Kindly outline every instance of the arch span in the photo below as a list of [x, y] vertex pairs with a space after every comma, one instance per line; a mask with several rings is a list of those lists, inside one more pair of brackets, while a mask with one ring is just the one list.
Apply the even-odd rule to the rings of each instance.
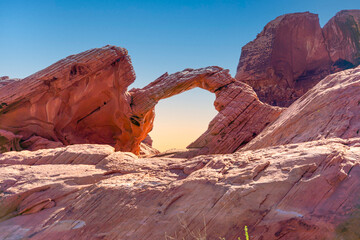
[[[187, 147], [195, 150], [196, 154], [219, 153], [230, 153], [235, 151], [240, 148], [260, 133], [265, 126], [276, 119], [283, 109], [265, 104], [260, 101], [251, 87], [232, 78], [228, 71], [215, 66], [198, 69], [187, 69], [170, 75], [166, 73], [148, 85], [141, 89], [134, 89], [130, 90], [131, 98], [131, 107], [133, 114], [133, 118], [137, 119], [136, 125], [143, 128], [143, 135], [139, 140], [147, 135], [152, 129], [153, 118], [155, 117], [154, 110], [155, 105], [162, 99], [168, 98], [194, 88], [199, 87], [215, 94], [216, 98], [214, 105], [218, 113], [215, 118], [211, 121], [207, 130], [196, 140]], [[148, 119], [150, 115], [152, 119]]]

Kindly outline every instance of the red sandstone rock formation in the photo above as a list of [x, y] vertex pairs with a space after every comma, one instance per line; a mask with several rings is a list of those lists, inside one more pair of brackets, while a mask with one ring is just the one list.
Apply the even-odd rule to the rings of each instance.
[[305, 93], [308, 88], [311, 87], [311, 79], [304, 79], [309, 72], [313, 72], [319, 75], [319, 80], [326, 75], [331, 63], [326, 47], [317, 15], [307, 12], [305, 13], [288, 14], [279, 17], [267, 24], [257, 38], [243, 47], [240, 60], [235, 78], [251, 85], [257, 93], [260, 99], [273, 105], [287, 106], [298, 97]]
[[128, 114], [130, 113], [129, 96], [126, 92], [127, 86], [134, 81], [135, 75], [126, 49], [109, 46], [102, 48], [94, 49], [75, 55], [70, 56], [20, 81], [13, 82], [0, 88], [0, 101], [3, 106], [0, 110], [0, 129], [6, 130], [22, 136], [22, 140], [26, 141], [34, 135], [51, 141], [60, 142], [64, 144], [87, 143], [95, 143], [112, 144], [117, 140], [119, 149], [131, 150], [134, 139]]
[[331, 60], [335, 63], [334, 66], [340, 69], [345, 68], [356, 66], [360, 64], [360, 10], [344, 10], [339, 12], [324, 26], [323, 31], [326, 41]]
[[188, 69], [169, 75], [166, 73], [153, 82], [141, 89], [134, 89], [130, 91], [132, 98], [132, 108], [134, 121], [139, 121], [139, 125], [145, 124], [138, 120], [151, 113], [155, 105], [161, 100], [191, 89], [197, 87], [202, 88], [216, 94], [215, 107], [219, 114], [210, 122], [208, 130], [194, 142], [187, 147], [190, 148], [195, 148], [190, 155], [206, 154], [211, 153], [231, 153], [239, 149], [261, 132], [263, 128], [276, 119], [283, 110], [280, 108], [270, 106], [259, 101], [254, 91], [247, 85], [237, 81], [229, 75], [228, 70], [224, 70], [219, 67], [208, 67], [200, 69]]
[[257, 137], [244, 148], [246, 149], [257, 149], [271, 146], [311, 141], [326, 138], [332, 138], [336, 137], [345, 138], [360, 137], [360, 66], [354, 69], [351, 69], [330, 75], [325, 78], [283, 112], [277, 120], [269, 126]]
[[114, 146], [117, 151], [128, 151], [138, 154], [154, 154], [158, 152], [141, 143], [152, 129], [154, 117], [154, 108], [158, 101], [172, 96], [196, 87], [200, 87], [216, 94], [217, 98], [215, 104], [219, 114], [211, 123], [208, 130], [189, 147], [198, 148], [191, 154], [218, 153], [229, 153], [235, 151], [261, 132], [264, 127], [278, 117], [282, 109], [261, 103], [252, 89], [245, 84], [238, 82], [229, 75], [228, 71], [218, 67], [210, 67], [198, 69], [189, 69], [169, 75], [165, 74], [142, 89], [134, 89], [128, 92], [127, 88], [136, 78], [126, 49], [110, 46], [102, 48], [94, 49], [65, 58], [45, 69], [20, 81], [13, 81], [0, 88], [0, 129], [15, 134], [21, 143], [15, 148], [11, 148], [13, 140], [4, 137], [2, 145], [7, 145], [2, 150], [18, 149], [19, 146], [31, 150], [57, 147], [70, 144], [87, 143], [108, 144]]
[[[0, 89], [0, 129], [16, 134], [21, 140], [20, 144], [24, 149], [35, 150], [41, 148], [49, 148], [78, 143], [97, 143], [115, 145], [117, 150], [132, 151], [140, 154], [140, 144], [149, 131], [133, 124], [131, 120], [132, 115], [130, 106], [131, 98], [126, 88], [135, 80], [135, 75], [126, 49], [112, 46], [107, 46], [102, 48], [92, 49], [82, 53], [65, 58], [43, 70], [20, 81], [12, 81], [8, 78], [4, 78], [5, 82]], [[149, 147], [142, 145], [145, 152], [151, 152]], [[149, 116], [151, 121], [154, 116]]]
[[18, 81], [22, 79], [17, 78], [13, 78], [11, 79], [7, 76], [3, 76], [1, 77], [0, 78], [0, 88], [14, 81]]
[[34, 151], [10, 152], [0, 155], [0, 239], [125, 239], [132, 240], [147, 239], [151, 240], [166, 239], [194, 239], [194, 236], [203, 239], [230, 239], [245, 238], [243, 228], [247, 226], [251, 240], [262, 239], [347, 239], [351, 236], [360, 236], [357, 221], [359, 210], [357, 206], [360, 192], [360, 138], [353, 138], [348, 140], [332, 139], [288, 145], [224, 155], [204, 155], [189, 159], [155, 158], [139, 158], [130, 153], [114, 152], [114, 148], [104, 145], [75, 145], [62, 148]]
[[[233, 79], [226, 70], [216, 67], [189, 69], [170, 75], [165, 74], [144, 88], [126, 91], [134, 76], [126, 49], [108, 46], [71, 56], [20, 82], [11, 82], [0, 89], [0, 145], [6, 150], [19, 150], [21, 146], [31, 149], [54, 147], [35, 151], [7, 152], [0, 155], [0, 239], [150, 239], [245, 239], [243, 228], [247, 226], [251, 240], [278, 239], [359, 239], [360, 157], [360, 67], [328, 76], [284, 111], [279, 108], [263, 104], [249, 86]], [[203, 155], [187, 159], [164, 157], [141, 158], [130, 152], [114, 152], [119, 149], [139, 153], [142, 139], [148, 144], [152, 141], [146, 137], [152, 126], [153, 110], [158, 101], [195, 87], [201, 87], [216, 94], [215, 108], [220, 112], [211, 123], [208, 130], [190, 146], [199, 148], [197, 154], [209, 152], [231, 152], [238, 149], [245, 141], [251, 141], [241, 151], [229, 154]], [[83, 144], [61, 147], [62, 144], [97, 141], [96, 134], [102, 142], [114, 145]], [[280, 117], [255, 138], [258, 132], [281, 113]], [[351, 57], [350, 52], [344, 51], [344, 56]], [[144, 147], [143, 151], [153, 151]]]
[[22, 136], [16, 135], [14, 133], [0, 129], [0, 153], [10, 151], [18, 151], [22, 149], [20, 146], [20, 141]]
[[331, 73], [353, 67], [360, 63], [359, 57], [360, 51], [360, 27], [359, 22], [360, 10], [354, 10], [350, 11], [342, 11], [327, 23], [323, 30], [320, 28], [318, 16], [309, 12], [303, 13], [287, 14], [279, 17], [267, 24], [263, 30], [256, 39], [243, 47], [237, 71], [236, 78], [252, 86], [258, 95], [260, 100], [273, 105], [284, 106], [288, 106], [317, 83], [324, 77]]

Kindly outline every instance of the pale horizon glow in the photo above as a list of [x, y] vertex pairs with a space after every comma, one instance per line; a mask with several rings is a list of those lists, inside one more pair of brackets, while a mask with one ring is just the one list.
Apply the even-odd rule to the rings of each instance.
[[155, 113], [154, 128], [149, 134], [153, 141], [153, 147], [161, 151], [164, 151], [172, 149], [186, 149], [187, 146], [198, 138], [201, 134], [207, 130], [209, 122], [215, 117], [218, 112], [215, 109], [213, 103], [215, 99], [215, 94], [199, 88], [191, 90], [169, 98], [161, 100], [155, 107]]

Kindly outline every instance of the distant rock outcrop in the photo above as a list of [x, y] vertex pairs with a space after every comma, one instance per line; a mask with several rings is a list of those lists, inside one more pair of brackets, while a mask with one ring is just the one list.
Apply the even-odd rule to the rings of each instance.
[[328, 23], [324, 26], [323, 31], [326, 42], [327, 48], [331, 59], [334, 64], [334, 68], [333, 71], [340, 70], [360, 65], [360, 10], [344, 10], [337, 13], [334, 17], [330, 19]]
[[302, 13], [288, 14], [278, 17], [266, 25], [263, 30], [254, 40], [243, 47], [237, 70], [236, 79], [244, 82], [252, 86], [258, 95], [260, 100], [268, 103], [272, 105], [284, 106], [288, 106], [312, 87], [323, 78], [329, 74], [359, 65], [360, 61], [360, 10], [346, 10], [340, 12], [333, 18], [321, 29], [317, 15], [308, 12]]
[[10, 79], [9, 76], [3, 76], [1, 77], [0, 78], [0, 88], [6, 85], [15, 81], [17, 81], [22, 80], [18, 78], [14, 78]]

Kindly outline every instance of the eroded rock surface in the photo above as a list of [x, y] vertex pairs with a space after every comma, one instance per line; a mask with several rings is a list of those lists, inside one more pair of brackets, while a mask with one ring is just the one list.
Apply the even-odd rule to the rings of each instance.
[[279, 118], [244, 148], [249, 149], [257, 149], [270, 146], [310, 141], [319, 139], [336, 137], [345, 138], [360, 137], [360, 66], [354, 69], [351, 69], [330, 75], [325, 78], [282, 113]]
[[320, 28], [318, 15], [307, 12], [283, 15], [268, 23], [254, 41], [250, 42], [242, 48], [241, 55], [237, 70], [236, 79], [240, 80], [252, 86], [258, 95], [260, 100], [268, 103], [272, 105], [284, 106], [288, 106], [306, 92], [323, 78], [329, 74], [359, 65], [360, 43], [360, 27], [359, 22], [360, 10], [353, 10], [349, 11], [345, 10], [340, 12], [325, 25], [324, 29]]
[[114, 148], [104, 145], [74, 145], [69, 147], [34, 151], [10, 152], [0, 155], [0, 231], [0, 239], [137, 239], [193, 239], [206, 236], [206, 239], [218, 239], [222, 237], [228, 239], [244, 238], [244, 225], [248, 226], [250, 239], [345, 239], [350, 236], [360, 236], [359, 229], [352, 223], [359, 220], [360, 169], [359, 165], [360, 153], [360, 138], [347, 139], [332, 139], [274, 147], [253, 151], [247, 151], [223, 155], [203, 155], [191, 159], [157, 158], [139, 158], [132, 153], [114, 152]]

